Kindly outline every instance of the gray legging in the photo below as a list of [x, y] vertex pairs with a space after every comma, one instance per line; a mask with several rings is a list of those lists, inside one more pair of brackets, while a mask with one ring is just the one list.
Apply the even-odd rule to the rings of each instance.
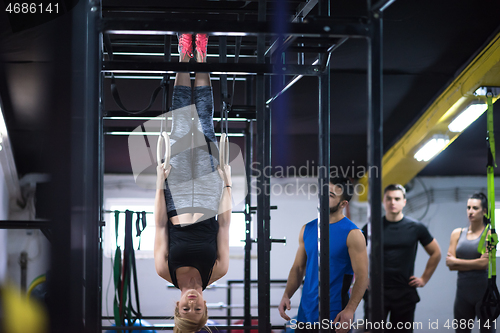
[[454, 304], [454, 317], [457, 321], [458, 327], [455, 332], [471, 332], [471, 330], [466, 327], [469, 325], [462, 325], [463, 329], [460, 328], [460, 320], [466, 320], [461, 322], [467, 323], [474, 321], [475, 327], [479, 327], [478, 322], [479, 319], [481, 324], [480, 333], [496, 332], [495, 326], [496, 322], [489, 321], [490, 328], [482, 326], [485, 321], [481, 316], [480, 307], [482, 300], [487, 288], [487, 271], [467, 271], [465, 272], [460, 272], [457, 281], [457, 285], [456, 296]]
[[[205, 220], [217, 214], [222, 190], [222, 181], [217, 170], [218, 163], [218, 149], [213, 124], [213, 97], [212, 86], [199, 86], [192, 89], [186, 86], [174, 86], [172, 98], [172, 132], [170, 137], [171, 147], [171, 158], [170, 162], [172, 169], [166, 181], [165, 194], [168, 216], [172, 217], [184, 213], [201, 213], [205, 214], [199, 221]], [[194, 105], [191, 104], [192, 93], [194, 98]]]

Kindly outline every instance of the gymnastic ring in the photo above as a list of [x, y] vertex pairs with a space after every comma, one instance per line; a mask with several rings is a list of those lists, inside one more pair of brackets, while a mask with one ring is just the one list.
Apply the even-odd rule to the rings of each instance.
[[157, 147], [157, 164], [161, 166], [162, 160], [162, 152], [165, 151], [163, 158], [164, 158], [164, 168], [165, 170], [169, 167], [170, 163], [170, 141], [169, 136], [167, 132], [163, 131], [159, 137], [158, 136]]
[[219, 163], [221, 166], [222, 169], [224, 166], [229, 164], [229, 149], [228, 138], [226, 134], [222, 133], [221, 135], [219, 147]]

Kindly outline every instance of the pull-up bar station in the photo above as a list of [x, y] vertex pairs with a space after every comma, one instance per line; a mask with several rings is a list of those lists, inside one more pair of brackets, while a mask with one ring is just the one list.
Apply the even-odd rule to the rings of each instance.
[[[104, 133], [109, 133], [104, 117], [127, 116], [123, 111], [103, 110], [103, 83], [110, 77], [125, 79], [161, 78], [166, 87], [171, 74], [179, 72], [209, 72], [220, 79], [221, 95], [220, 117], [226, 110], [232, 118], [236, 113], [248, 123], [244, 132], [247, 183], [251, 181], [251, 166], [254, 148], [260, 175], [256, 180], [260, 190], [257, 196], [258, 296], [258, 332], [271, 332], [270, 307], [270, 253], [272, 240], [270, 233], [270, 180], [263, 171], [271, 165], [271, 112], [274, 102], [285, 91], [304, 76], [318, 76], [319, 92], [318, 126], [319, 152], [318, 166], [319, 204], [319, 306], [320, 320], [329, 319], [329, 240], [328, 236], [329, 196], [330, 136], [330, 55], [349, 38], [362, 38], [368, 41], [368, 143], [368, 161], [370, 173], [382, 167], [382, 51], [383, 11], [395, 0], [368, 1], [366, 9], [368, 16], [349, 20], [342, 20], [331, 17], [329, 0], [311, 0], [302, 2], [279, 34], [269, 17], [276, 14], [268, 9], [278, 1], [257, 0], [248, 2], [256, 4], [251, 11], [223, 7], [231, 2], [215, 1], [212, 9], [201, 6], [192, 12], [177, 2], [174, 8], [131, 8], [105, 7], [106, 3], [94, 0], [80, 3], [73, 13], [73, 51], [86, 60], [78, 62], [86, 74], [80, 90], [73, 88], [86, 103], [75, 108], [73, 117], [81, 117], [88, 126], [80, 133], [76, 134], [72, 145], [90, 147], [71, 161], [74, 186], [81, 186], [83, 193], [102, 193], [93, 200], [75, 200], [70, 205], [71, 209], [84, 207], [80, 214], [60, 216], [69, 222], [69, 228], [59, 228], [54, 224], [54, 239], [70, 239], [76, 228], [86, 234], [86, 241], [80, 246], [81, 252], [71, 252], [75, 245], [67, 241], [54, 241], [54, 275], [63, 286], [75, 288], [69, 300], [64, 299], [66, 295], [55, 294], [51, 315], [53, 332], [68, 324], [67, 332], [97, 332], [101, 327], [102, 272], [100, 266], [102, 262], [101, 230], [102, 226], [103, 156]], [[370, 245], [371, 321], [383, 321], [382, 289], [383, 274], [382, 263], [381, 179], [374, 174], [369, 174], [370, 218], [369, 239]], [[179, 32], [206, 33], [218, 41], [219, 62], [197, 63], [171, 62], [172, 46], [171, 37]], [[255, 105], [233, 105], [228, 90], [228, 74], [247, 81], [247, 95], [255, 96]], [[250, 253], [252, 241], [248, 231], [245, 249], [244, 327], [251, 328], [250, 297]], [[289, 78], [280, 91], [270, 91], [272, 76], [284, 76]], [[249, 232], [251, 216], [250, 193], [246, 198], [244, 212]], [[281, 61], [284, 52], [297, 54], [297, 62]], [[206, 14], [205, 20], [189, 20], [191, 14]], [[134, 118], [145, 116], [159, 116], [154, 111], [146, 111]], [[234, 50], [234, 62], [227, 62], [228, 50]], [[165, 107], [169, 92], [164, 89], [162, 103]], [[83, 171], [75, 166], [83, 161], [92, 165], [83, 166]], [[82, 306], [68, 306], [70, 300]], [[83, 276], [86, 284], [75, 282]], [[67, 266], [76, 266], [73, 270], [65, 271]], [[95, 109], [101, 111], [97, 121]], [[209, 55], [216, 53], [209, 47]], [[64, 282], [64, 277], [74, 281]], [[316, 16], [309, 15], [314, 9]], [[63, 253], [72, 253], [64, 258]]]

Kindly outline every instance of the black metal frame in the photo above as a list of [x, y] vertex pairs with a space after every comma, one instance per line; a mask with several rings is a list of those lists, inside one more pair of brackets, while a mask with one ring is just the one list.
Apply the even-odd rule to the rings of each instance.
[[[394, 0], [380, 0], [372, 7], [371, 16], [372, 29], [369, 43], [368, 66], [368, 98], [369, 102], [368, 117], [368, 165], [374, 167], [369, 169], [369, 196], [370, 208], [368, 226], [368, 237], [370, 256], [370, 291], [368, 320], [372, 322], [380, 322], [384, 321], [383, 284], [383, 241], [382, 210], [381, 206], [382, 198], [382, 158], [383, 154], [382, 135], [383, 131], [382, 110], [383, 82], [382, 71], [383, 67], [382, 38], [383, 34], [382, 13]], [[383, 332], [381, 328], [373, 332]]]
[[[251, 326], [251, 312], [250, 308], [251, 300], [250, 288], [251, 274], [251, 251], [252, 247], [251, 230], [251, 222], [252, 218], [251, 213], [251, 168], [253, 157], [253, 126], [252, 122], [248, 122], [245, 132], [245, 162], [246, 182], [248, 191], [245, 200], [245, 208], [244, 212], [245, 216], [245, 229], [246, 233], [245, 238], [244, 272], [244, 326]], [[245, 329], [245, 333], [250, 333], [250, 330]]]
[[[259, 319], [258, 328], [259, 332], [270, 332], [270, 249], [271, 245], [270, 240], [270, 197], [269, 192], [270, 184], [270, 180], [263, 171], [271, 164], [271, 110], [266, 107], [266, 80], [263, 74], [256, 75], [256, 101], [257, 123], [257, 166], [260, 173], [257, 179], [257, 187], [260, 191], [257, 194], [257, 199], [258, 259], [258, 274], [260, 282], [258, 286], [258, 302], [259, 306], [258, 313]], [[257, 38], [257, 64], [265, 64], [265, 35], [260, 34]], [[258, 22], [266, 22], [266, 0], [259, 0]]]
[[135, 62], [134, 61], [103, 61], [103, 70], [107, 73], [142, 73], [146, 74], [151, 73], [157, 74], [183, 72], [202, 72], [219, 73], [222, 77], [222, 73], [242, 75], [268, 74], [283, 75], [290, 75], [294, 74], [318, 76], [325, 69], [318, 65], [274, 65], [262, 63], [253, 64], [243, 63], [185, 63], [147, 62]]
[[[319, 154], [318, 163], [319, 167], [318, 182], [319, 195], [318, 230], [318, 240], [319, 244], [318, 253], [318, 275], [319, 319], [321, 323], [324, 320], [330, 321], [330, 248], [329, 243], [330, 239], [329, 224], [329, 192], [330, 148], [330, 76], [329, 65], [319, 78], [319, 110], [318, 123], [319, 131], [318, 135], [319, 149]], [[325, 0], [321, 0], [319, 9], [320, 15], [329, 16], [329, 1]], [[319, 54], [319, 60], [327, 63], [328, 54]], [[331, 328], [322, 326], [319, 332], [329, 332]]]

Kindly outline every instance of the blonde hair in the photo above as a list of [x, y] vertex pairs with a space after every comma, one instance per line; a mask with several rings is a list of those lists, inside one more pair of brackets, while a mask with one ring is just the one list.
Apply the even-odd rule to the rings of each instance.
[[199, 322], [184, 318], [180, 316], [179, 308], [180, 307], [176, 306], [174, 312], [174, 325], [173, 333], [190, 333], [197, 332], [203, 329], [207, 330], [209, 332], [213, 332], [206, 325], [208, 318], [208, 310], [205, 305], [205, 310]]

